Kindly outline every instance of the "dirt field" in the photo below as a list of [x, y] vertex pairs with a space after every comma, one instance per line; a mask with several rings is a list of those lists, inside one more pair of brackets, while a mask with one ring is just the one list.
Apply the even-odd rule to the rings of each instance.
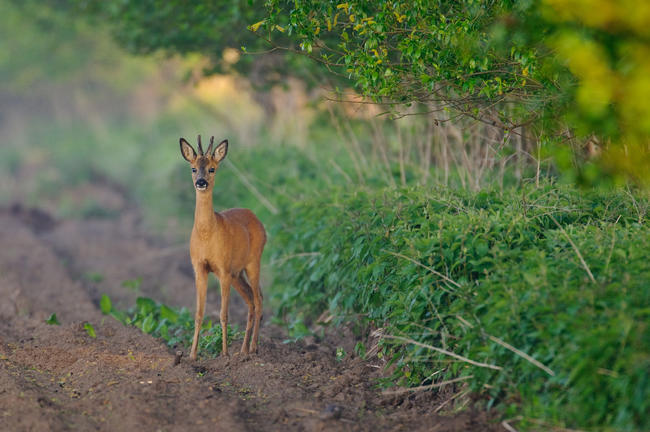
[[[63, 430], [148, 431], [280, 431], [291, 430], [322, 431], [360, 430], [463, 431], [495, 431], [504, 429], [475, 408], [457, 412], [458, 407], [472, 403], [467, 397], [452, 399], [461, 388], [450, 388], [437, 395], [429, 392], [386, 395], [375, 388], [375, 380], [383, 374], [380, 365], [349, 357], [340, 362], [335, 359], [335, 347], [343, 342], [340, 335], [309, 343], [283, 344], [282, 330], [265, 322], [259, 355], [204, 358], [193, 363], [184, 357], [179, 366], [174, 366], [174, 353], [164, 343], [101, 314], [98, 307], [100, 295], [106, 292], [120, 309], [130, 307], [139, 294], [173, 305], [194, 308], [194, 290], [188, 253], [185, 247], [169, 247], [160, 240], [147, 237], [140, 226], [137, 208], [117, 199], [120, 218], [56, 221], [45, 212], [16, 204], [0, 209], [0, 431], [59, 431]], [[231, 321], [244, 324], [244, 304], [235, 293], [231, 298]], [[208, 292], [207, 314], [218, 322], [219, 298], [214, 289]], [[137, 290], [124, 288], [122, 281], [143, 278]], [[82, 327], [86, 321], [93, 325], [98, 336], [92, 339]], [[45, 319], [55, 312], [62, 325], [46, 325]], [[232, 351], [238, 351], [239, 342], [235, 340]]]

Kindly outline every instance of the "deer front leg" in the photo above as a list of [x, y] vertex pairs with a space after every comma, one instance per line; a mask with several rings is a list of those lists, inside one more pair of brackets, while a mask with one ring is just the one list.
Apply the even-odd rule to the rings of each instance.
[[222, 355], [226, 356], [228, 355], [227, 340], [228, 312], [230, 289], [232, 280], [232, 276], [228, 273], [220, 277], [221, 295], [221, 302], [220, 319], [222, 330]]
[[196, 360], [197, 356], [199, 336], [204, 315], [206, 299], [208, 275], [206, 270], [200, 266], [195, 266], [195, 282], [197, 295], [196, 300], [195, 327], [190, 356], [190, 360]]

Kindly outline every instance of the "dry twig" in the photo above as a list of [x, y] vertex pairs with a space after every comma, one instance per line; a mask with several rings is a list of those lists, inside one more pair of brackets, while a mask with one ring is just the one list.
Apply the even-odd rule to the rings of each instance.
[[428, 385], [419, 386], [415, 387], [403, 388], [395, 390], [387, 390], [382, 392], [382, 395], [396, 395], [411, 392], [423, 391], [432, 389], [442, 387], [446, 385], [464, 381], [473, 378], [473, 375], [468, 375], [470, 376], [461, 377]]
[[[407, 260], [415, 264], [428, 270], [432, 273], [442, 278], [442, 279], [458, 288], [462, 286], [456, 282], [443, 274], [437, 271], [429, 266], [425, 265], [414, 259], [400, 253], [394, 252], [384, 249], [381, 250], [385, 252], [390, 254]], [[447, 293], [452, 294], [454, 293], [443, 289]]]
[[475, 366], [487, 368], [495, 370], [502, 370], [502, 367], [494, 365], [478, 362], [459, 355], [449, 351], [416, 341], [412, 339], [399, 336], [387, 335], [383, 335], [384, 338], [397, 340], [408, 343], [412, 344], [435, 351], [448, 356], [452, 357]]
[[511, 345], [500, 339], [496, 337], [491, 335], [487, 335], [489, 339], [511, 351], [520, 356], [531, 363], [537, 367], [541, 369], [551, 376], [555, 376], [555, 373], [549, 368], [544, 365], [543, 364], [527, 354], [519, 350]]
[[549, 216], [564, 235], [567, 239], [573, 248], [582, 264], [589, 276], [589, 277], [593, 283], [597, 283], [590, 269], [584, 259], [580, 251], [564, 229], [550, 213]]

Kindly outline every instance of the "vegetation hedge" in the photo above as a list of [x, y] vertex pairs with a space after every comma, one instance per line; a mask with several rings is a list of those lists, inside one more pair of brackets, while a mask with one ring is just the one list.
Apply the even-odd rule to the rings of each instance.
[[338, 323], [357, 323], [403, 339], [382, 338], [380, 353], [395, 366], [394, 383], [413, 386], [439, 383], [450, 379], [465, 378], [471, 389], [485, 396], [488, 406], [498, 405], [506, 415], [523, 416], [525, 422], [542, 422], [571, 427], [625, 430], [650, 430], [650, 287], [650, 231], [646, 216], [649, 200], [624, 192], [588, 192], [550, 184], [536, 188], [531, 186], [509, 191], [466, 192], [441, 189], [408, 189], [373, 192], [341, 190], [327, 192], [287, 209], [273, 231], [276, 300], [291, 329], [298, 338], [315, 318], [328, 309]]

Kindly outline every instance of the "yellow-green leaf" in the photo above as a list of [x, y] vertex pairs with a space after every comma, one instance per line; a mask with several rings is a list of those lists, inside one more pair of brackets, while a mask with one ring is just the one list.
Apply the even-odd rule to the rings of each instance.
[[[259, 28], [265, 21], [266, 20], [263, 20], [249, 26], [249, 29], [254, 32], [256, 32]], [[277, 25], [276, 27], [278, 27]]]

